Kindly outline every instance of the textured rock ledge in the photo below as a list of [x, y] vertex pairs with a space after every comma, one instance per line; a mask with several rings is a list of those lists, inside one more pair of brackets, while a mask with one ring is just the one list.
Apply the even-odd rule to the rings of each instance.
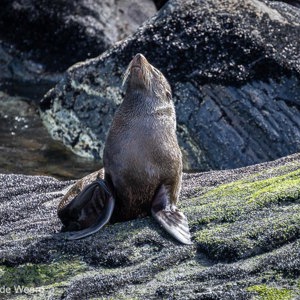
[[182, 246], [173, 241], [150, 217], [106, 226], [102, 231], [87, 239], [75, 242], [65, 240], [63, 234], [59, 233], [60, 223], [56, 216], [56, 207], [61, 197], [73, 182], [61, 182], [49, 177], [36, 177], [20, 175], [0, 175], [0, 287], [10, 288], [13, 292], [15, 286], [32, 287], [31, 295], [8, 293], [0, 294], [7, 299], [47, 299], [112, 299], [159, 299], [296, 299], [300, 294], [300, 153], [275, 161], [240, 169], [184, 175], [180, 206], [188, 217], [193, 237], [194, 246]]
[[122, 100], [121, 76], [132, 57], [138, 52], [143, 53], [151, 63], [160, 69], [169, 80], [172, 86], [178, 119], [178, 134], [184, 157], [185, 169], [201, 170], [234, 168], [275, 159], [300, 151], [300, 85], [299, 44], [300, 26], [300, 9], [281, 2], [257, 1], [220, 0], [184, 1], [170, 0], [156, 15], [144, 24], [135, 34], [116, 45], [102, 55], [94, 59], [77, 64], [70, 68], [62, 81], [45, 96], [41, 104], [43, 121], [53, 138], [60, 140], [77, 154], [90, 157], [101, 158], [106, 135], [116, 108]]

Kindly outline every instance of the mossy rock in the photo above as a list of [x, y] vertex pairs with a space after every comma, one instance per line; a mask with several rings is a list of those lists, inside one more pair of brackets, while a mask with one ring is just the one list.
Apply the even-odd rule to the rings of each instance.
[[255, 285], [247, 288], [248, 291], [256, 293], [259, 297], [256, 299], [267, 300], [290, 300], [294, 297], [291, 291], [285, 288], [279, 288], [271, 287], [264, 285]]
[[60, 231], [61, 225], [56, 213], [56, 208], [61, 198], [74, 182], [62, 182], [49, 177], [14, 175], [0, 175], [0, 216], [1, 224], [0, 263], [0, 287], [11, 288], [11, 293], [5, 292], [0, 295], [7, 299], [86, 299], [255, 299], [296, 299], [300, 292], [300, 202], [299, 198], [300, 176], [300, 153], [276, 161], [240, 169], [192, 174], [184, 174], [182, 190], [179, 205], [188, 217], [194, 242], [192, 246], [186, 246], [179, 244], [160, 228], [154, 220], [150, 217], [105, 226], [100, 232], [83, 240], [68, 241]]
[[36, 264], [28, 263], [20, 265], [14, 267], [10, 267], [4, 266], [0, 267], [0, 272], [1, 276], [0, 281], [0, 286], [25, 286], [29, 288], [42, 286], [46, 286], [68, 280], [69, 277], [73, 277], [83, 272], [88, 270], [88, 267], [82, 262], [74, 260], [70, 261], [61, 259], [59, 262], [52, 262], [48, 264]]
[[[221, 185], [216, 188], [209, 191], [200, 197], [195, 199], [196, 203], [203, 201], [206, 204], [195, 207], [191, 207], [187, 210], [194, 213], [202, 216], [198, 219], [194, 222], [199, 229], [195, 234], [196, 240], [201, 248], [206, 251], [208, 255], [218, 259], [235, 259], [247, 257], [256, 254], [275, 248], [290, 241], [296, 240], [300, 233], [300, 169], [269, 178], [264, 178], [268, 171], [261, 172], [244, 179]], [[277, 171], [281, 171], [280, 166]]]

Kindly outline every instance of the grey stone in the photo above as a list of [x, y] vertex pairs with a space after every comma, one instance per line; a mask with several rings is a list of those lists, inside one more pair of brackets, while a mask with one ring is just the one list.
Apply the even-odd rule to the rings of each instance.
[[101, 159], [106, 135], [115, 111], [122, 99], [121, 77], [128, 63], [137, 52], [143, 53], [152, 64], [160, 69], [169, 80], [172, 86], [178, 121], [178, 135], [184, 158], [184, 166], [186, 170], [201, 170], [234, 168], [275, 159], [300, 150], [300, 89], [299, 74], [300, 70], [299, 45], [300, 25], [300, 9], [282, 2], [228, 0], [228, 1], [196, 0], [181, 1], [169, 0], [155, 16], [147, 22], [133, 35], [114, 46], [99, 57], [77, 64], [70, 68], [60, 83], [46, 94], [41, 103], [41, 115], [44, 123], [53, 138], [63, 141], [66, 146], [79, 155]]
[[0, 288], [28, 287], [33, 289], [30, 294], [1, 292], [4, 299], [86, 299], [229, 299], [254, 299], [258, 296], [270, 295], [277, 299], [284, 295], [289, 299], [297, 299], [300, 294], [300, 187], [300, 155], [296, 154], [275, 161], [234, 170], [216, 171], [184, 175], [179, 207], [187, 215], [194, 242], [193, 246], [184, 246], [177, 243], [150, 217], [119, 223], [107, 225], [97, 233], [83, 240], [73, 241], [66, 240], [63, 233], [59, 233], [61, 225], [56, 214], [56, 208], [61, 198], [75, 181], [59, 181], [50, 177], [17, 175], [0, 175]]

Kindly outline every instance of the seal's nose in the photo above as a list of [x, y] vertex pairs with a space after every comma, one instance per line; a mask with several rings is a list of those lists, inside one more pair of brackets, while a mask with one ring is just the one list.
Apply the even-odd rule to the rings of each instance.
[[132, 61], [133, 65], [141, 65], [143, 63], [147, 62], [146, 58], [140, 53], [139, 53], [135, 55]]

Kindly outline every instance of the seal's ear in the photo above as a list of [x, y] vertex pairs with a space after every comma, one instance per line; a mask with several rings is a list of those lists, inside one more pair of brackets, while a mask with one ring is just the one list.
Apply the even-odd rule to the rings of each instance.
[[155, 195], [153, 199], [151, 211], [152, 215], [165, 230], [175, 238], [175, 239], [184, 244], [192, 244], [187, 219], [185, 215], [177, 209], [175, 205], [171, 205], [169, 198], [168, 191], [163, 184], [159, 189]]

